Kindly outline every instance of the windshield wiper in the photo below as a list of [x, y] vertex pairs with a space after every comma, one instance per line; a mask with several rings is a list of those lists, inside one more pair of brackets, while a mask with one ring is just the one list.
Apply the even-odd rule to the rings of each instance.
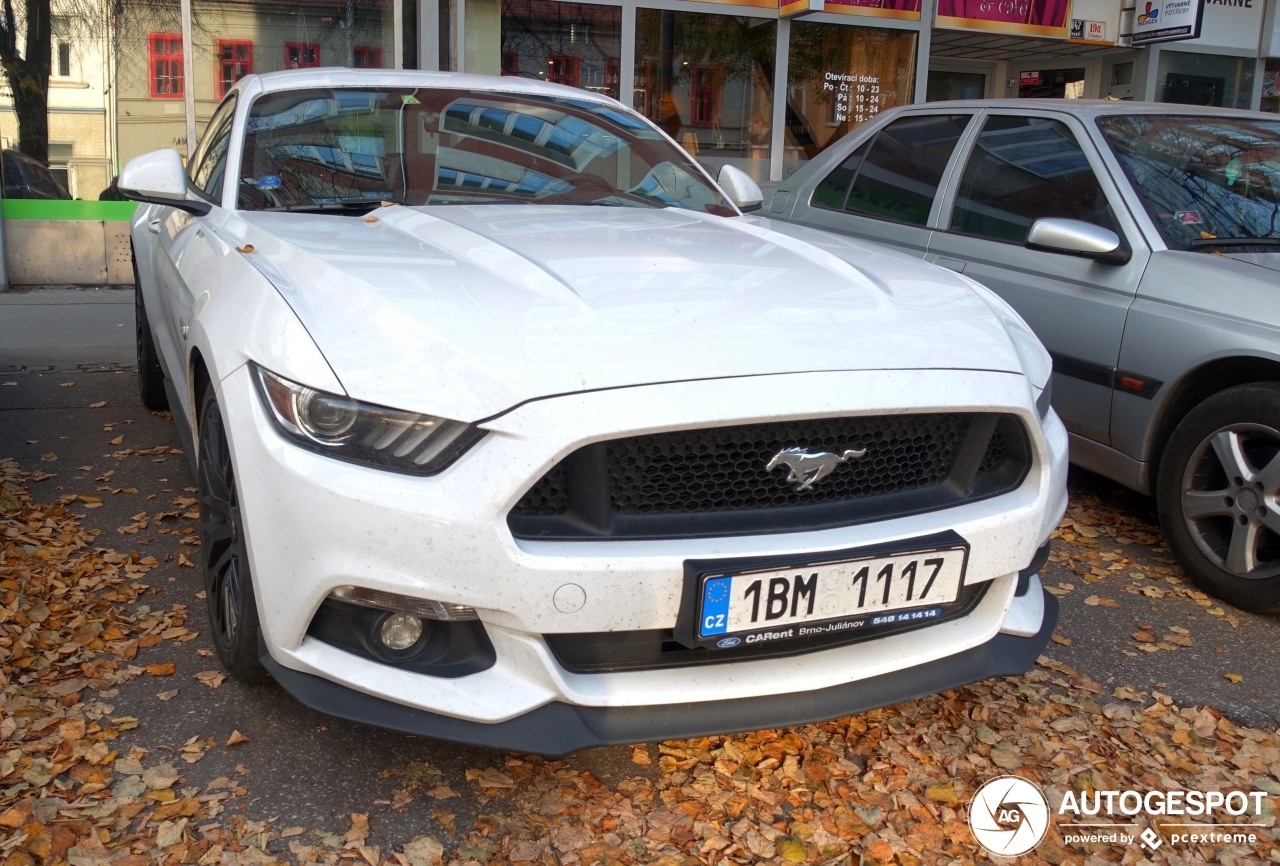
[[300, 204], [262, 207], [254, 209], [261, 212], [333, 213], [356, 215], [363, 215], [383, 206], [383, 199], [376, 199], [359, 198], [320, 203], [306, 203]]
[[1191, 248], [1206, 247], [1255, 246], [1280, 246], [1280, 237], [1212, 237], [1192, 239], [1190, 243]]

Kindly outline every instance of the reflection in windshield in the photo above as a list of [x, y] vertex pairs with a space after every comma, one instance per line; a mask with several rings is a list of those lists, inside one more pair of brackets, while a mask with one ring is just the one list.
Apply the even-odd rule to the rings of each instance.
[[[1099, 126], [1169, 248], [1209, 250], [1222, 249], [1229, 240], [1280, 238], [1280, 120], [1197, 116], [1132, 115], [1100, 118]], [[1248, 244], [1233, 243], [1233, 249], [1248, 250]], [[1275, 249], [1260, 244], [1258, 249]]]
[[641, 119], [618, 107], [583, 99], [423, 88], [360, 88], [293, 91], [264, 95], [253, 104], [248, 121], [238, 202], [241, 209], [349, 209], [357, 213], [387, 201], [410, 205], [469, 203], [534, 203], [683, 208], [731, 216], [735, 212], [684, 153]]

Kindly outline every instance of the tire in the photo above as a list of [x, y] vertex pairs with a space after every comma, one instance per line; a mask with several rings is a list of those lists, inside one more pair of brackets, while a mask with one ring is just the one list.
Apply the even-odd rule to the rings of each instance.
[[169, 408], [164, 382], [164, 375], [159, 360], [145, 307], [142, 289], [135, 264], [134, 268], [135, 286], [135, 328], [137, 359], [139, 392], [143, 405], [150, 410], [161, 411]]
[[201, 398], [198, 427], [199, 449], [197, 465], [197, 480], [200, 509], [200, 534], [204, 563], [204, 586], [211, 633], [218, 657], [225, 669], [237, 680], [253, 684], [265, 682], [270, 677], [260, 661], [261, 629], [245, 541], [233, 466], [224, 424], [214, 390], [210, 384]]
[[1158, 510], [1170, 548], [1189, 576], [1201, 589], [1244, 610], [1262, 613], [1280, 613], [1280, 384], [1239, 385], [1204, 400], [1182, 419], [1166, 446], [1157, 481]]

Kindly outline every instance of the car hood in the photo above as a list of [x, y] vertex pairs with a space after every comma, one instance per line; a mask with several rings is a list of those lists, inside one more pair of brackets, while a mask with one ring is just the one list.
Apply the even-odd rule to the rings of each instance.
[[365, 218], [263, 213], [239, 213], [240, 226], [226, 226], [239, 244], [253, 244], [247, 257], [282, 292], [350, 395], [365, 401], [470, 421], [484, 419], [525, 401], [553, 395], [662, 382], [798, 372], [946, 368], [1020, 372], [1018, 357], [1000, 321], [987, 304], [951, 273], [884, 249], [758, 218], [721, 218], [674, 209], [476, 205], [426, 208], [386, 207]]
[[1280, 271], [1280, 252], [1251, 253], [1239, 252], [1229, 252], [1223, 251], [1223, 256], [1274, 271]]

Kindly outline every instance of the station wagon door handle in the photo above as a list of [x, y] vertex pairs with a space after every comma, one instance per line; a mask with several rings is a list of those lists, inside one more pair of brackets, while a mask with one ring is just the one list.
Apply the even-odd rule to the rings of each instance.
[[161, 221], [159, 218], [148, 220], [147, 227], [150, 232], [155, 234], [159, 234]]

